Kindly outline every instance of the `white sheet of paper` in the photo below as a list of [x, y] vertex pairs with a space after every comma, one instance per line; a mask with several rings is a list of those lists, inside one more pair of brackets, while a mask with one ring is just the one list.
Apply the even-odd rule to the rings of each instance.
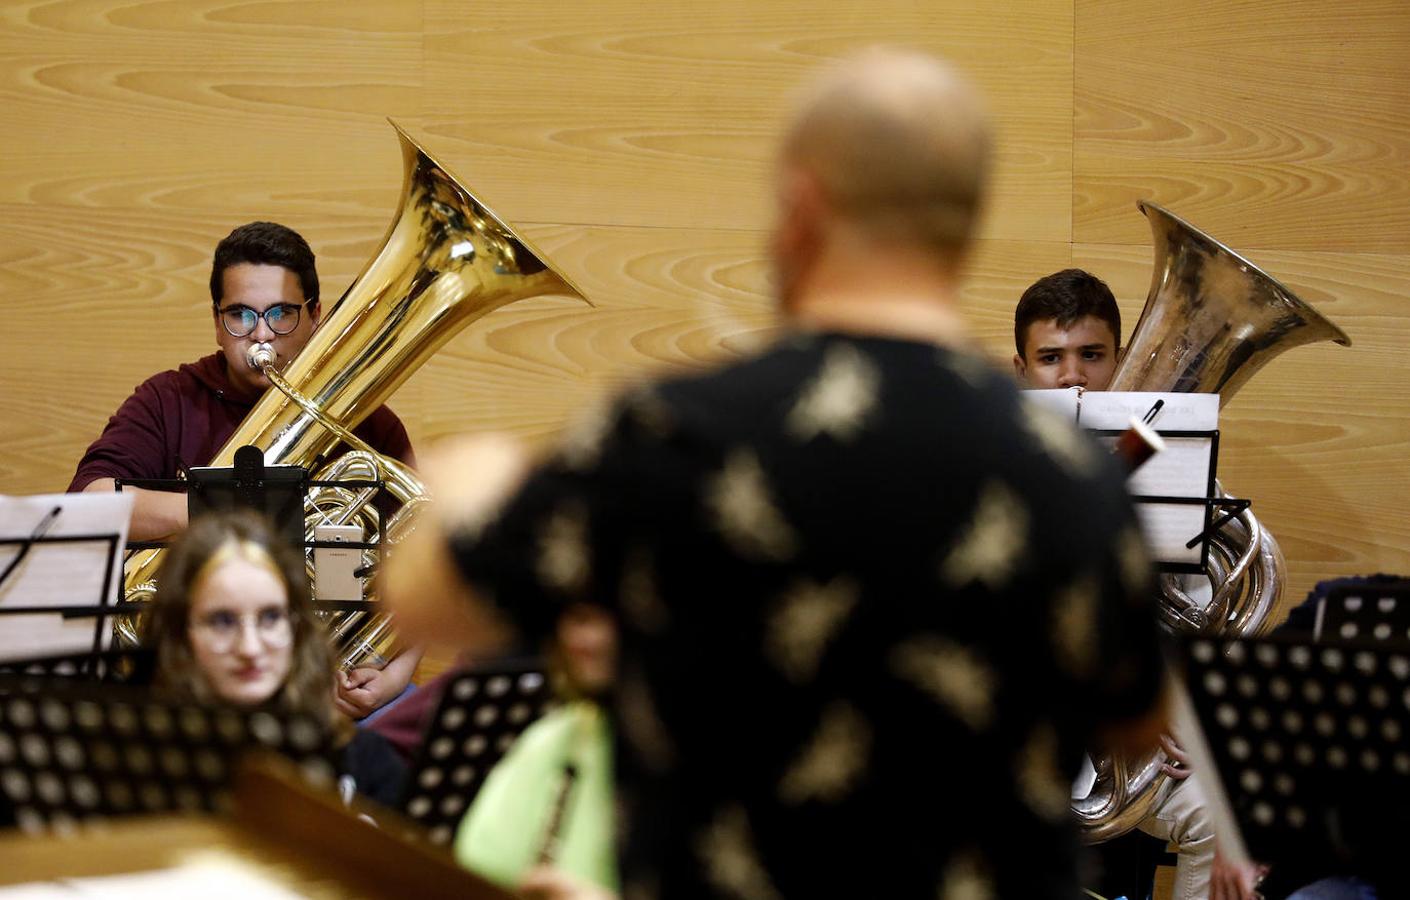
[[[1146, 392], [1085, 392], [1079, 407], [1079, 421], [1084, 428], [1095, 430], [1126, 430], [1133, 418], [1142, 420], [1157, 401], [1164, 401], [1151, 425], [1158, 431], [1212, 431], [1218, 428], [1219, 398], [1217, 394]], [[1210, 462], [1213, 446], [1212, 438], [1165, 437], [1166, 449], [1152, 458], [1128, 479], [1127, 486], [1132, 495], [1201, 498], [1211, 496]], [[1153, 558], [1163, 563], [1199, 564], [1202, 547], [1187, 548], [1184, 544], [1204, 530], [1205, 507], [1200, 504], [1139, 502], [1136, 509]]]
[[1027, 402], [1036, 404], [1060, 416], [1065, 420], [1075, 424], [1078, 420], [1078, 411], [1080, 390], [1076, 388], [1067, 389], [1031, 389], [1022, 391], [1022, 397]]
[[1201, 533], [1204, 527], [1204, 507], [1199, 505], [1140, 502], [1135, 504], [1138, 519], [1152, 559], [1162, 563], [1198, 564], [1201, 559], [1202, 548], [1200, 544], [1188, 549], [1185, 544]]
[[1081, 396], [1079, 423], [1082, 427], [1095, 430], [1126, 430], [1132, 417], [1142, 420], [1158, 399], [1165, 401], [1150, 426], [1159, 431], [1215, 430], [1218, 426], [1219, 398], [1218, 394], [1149, 392], [1086, 391]]
[[1209, 496], [1213, 488], [1209, 481], [1212, 438], [1199, 438], [1166, 437], [1164, 450], [1154, 456], [1128, 478], [1128, 490], [1134, 495], [1187, 497], [1202, 498]]
[[[116, 533], [115, 552], [106, 541], [33, 544], [23, 560], [0, 586], [0, 607], [69, 606], [97, 604], [103, 596], [112, 602], [123, 574], [122, 559], [133, 501], [132, 493], [92, 493], [14, 496], [0, 496], [0, 538], [29, 538], [38, 523], [57, 506], [61, 510], [44, 535], [55, 537]], [[92, 647], [96, 620], [92, 617], [65, 619], [58, 613], [0, 615], [0, 659], [17, 659], [84, 651]], [[20, 544], [0, 544], [0, 572], [20, 553]], [[112, 566], [110, 578], [104, 583], [105, 568], [111, 559]], [[104, 647], [112, 629], [104, 626]]]

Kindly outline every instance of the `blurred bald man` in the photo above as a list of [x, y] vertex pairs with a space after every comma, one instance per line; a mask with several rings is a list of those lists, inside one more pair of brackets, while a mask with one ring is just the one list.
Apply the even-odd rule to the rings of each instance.
[[787, 336], [768, 351], [706, 375], [643, 386], [570, 433], [554, 454], [535, 464], [506, 439], [468, 441], [427, 468], [438, 504], [390, 562], [385, 588], [405, 629], [485, 648], [513, 631], [545, 636], [561, 610], [578, 601], [602, 604], [618, 619], [622, 648], [615, 704], [626, 840], [622, 860], [624, 896], [778, 897], [861, 896], [1073, 898], [1079, 896], [1068, 793], [1082, 751], [1097, 735], [1135, 747], [1155, 744], [1162, 668], [1149, 601], [1149, 571], [1119, 474], [1086, 438], [1056, 419], [1033, 421], [1009, 380], [972, 356], [957, 305], [959, 276], [979, 211], [989, 156], [990, 133], [979, 97], [951, 68], [926, 56], [877, 52], [844, 64], [811, 86], [787, 132], [777, 173], [778, 217], [770, 247]]

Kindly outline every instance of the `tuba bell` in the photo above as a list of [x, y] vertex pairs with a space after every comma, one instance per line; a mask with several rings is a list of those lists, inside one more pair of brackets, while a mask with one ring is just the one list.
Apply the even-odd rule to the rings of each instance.
[[[394, 540], [424, 496], [422, 482], [404, 465], [377, 453], [350, 432], [468, 323], [518, 300], [549, 294], [587, 300], [580, 290], [470, 192], [450, 172], [393, 122], [403, 152], [403, 184], [399, 207], [378, 250], [283, 373], [255, 357], [276, 389], [267, 391], [209, 465], [231, 466], [236, 449], [251, 444], [263, 450], [266, 465], [298, 465], [313, 470], [318, 481], [381, 481], [401, 508], [384, 522], [373, 504], [376, 488], [311, 488], [305, 512], [308, 539], [316, 524], [360, 524], [367, 541]], [[340, 667], [381, 666], [395, 654], [395, 633], [388, 616], [357, 612], [330, 616]], [[132, 555], [125, 568], [124, 601], [151, 599], [163, 550], [145, 550]], [[135, 617], [122, 617], [116, 626], [119, 639], [136, 644]], [[353, 450], [327, 462], [341, 442]]]
[[[1327, 339], [1349, 347], [1346, 334], [1278, 281], [1233, 250], [1159, 206], [1140, 200], [1137, 207], [1147, 216], [1152, 231], [1155, 257], [1148, 299], [1108, 389], [1115, 391], [1195, 392], [1220, 394], [1221, 409], [1265, 363], [1290, 348]], [[1286, 579], [1286, 563], [1277, 542], [1247, 509], [1212, 536], [1208, 570], [1214, 594], [1206, 607], [1191, 598], [1174, 575], [1162, 575], [1158, 609], [1164, 625], [1175, 630], [1249, 636], [1265, 633]], [[1095, 843], [1124, 835], [1150, 814], [1164, 776], [1159, 768], [1165, 757], [1157, 753], [1135, 761], [1109, 756], [1096, 760], [1097, 782], [1086, 798], [1072, 802], [1086, 842]], [[1215, 490], [1226, 497], [1221, 484]]]

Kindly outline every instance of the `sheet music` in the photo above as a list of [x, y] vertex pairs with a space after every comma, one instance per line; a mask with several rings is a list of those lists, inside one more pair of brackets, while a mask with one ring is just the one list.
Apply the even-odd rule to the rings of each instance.
[[[1082, 427], [1094, 430], [1126, 430], [1133, 418], [1141, 421], [1160, 400], [1161, 406], [1150, 424], [1157, 432], [1182, 431], [1212, 431], [1218, 428], [1219, 396], [1215, 394], [1148, 392], [1085, 392], [1081, 398], [1078, 420]], [[1210, 467], [1214, 441], [1209, 437], [1186, 438], [1165, 436], [1166, 449], [1153, 457], [1127, 480], [1128, 491], [1134, 495], [1194, 498], [1201, 499], [1211, 496]], [[1199, 564], [1202, 547], [1187, 548], [1185, 544], [1205, 529], [1205, 505], [1143, 502], [1137, 504], [1137, 512], [1154, 560], [1167, 563]]]
[[[122, 576], [122, 557], [134, 498], [131, 493], [88, 493], [18, 496], [0, 496], [0, 538], [22, 540], [32, 536], [40, 524], [49, 518], [43, 537], [117, 534], [115, 549], [102, 540], [67, 543], [33, 543], [13, 571], [0, 584], [0, 610], [9, 607], [95, 605], [105, 596], [112, 603]], [[0, 615], [0, 658], [13, 659], [86, 651], [92, 647], [96, 620], [92, 617], [64, 619], [58, 613]], [[23, 544], [0, 544], [0, 573], [22, 552]], [[112, 576], [104, 583], [105, 566], [112, 560]], [[104, 628], [104, 646], [110, 629]]]
[[1066, 389], [1033, 389], [1021, 391], [1024, 400], [1038, 405], [1060, 416], [1067, 421], [1076, 423], [1078, 419], [1078, 408], [1081, 391], [1078, 387]]
[[1205, 526], [1205, 509], [1204, 505], [1137, 502], [1136, 507], [1137, 517], [1152, 559], [1159, 563], [1174, 563], [1196, 565], [1201, 562], [1202, 546], [1186, 547], [1187, 543], [1202, 532]]
[[1158, 400], [1163, 401], [1159, 412], [1150, 424], [1157, 431], [1215, 430], [1218, 426], [1219, 398], [1218, 394], [1198, 393], [1087, 391], [1081, 397], [1079, 424], [1084, 428], [1096, 430], [1123, 430], [1129, 427], [1130, 418], [1142, 419]]

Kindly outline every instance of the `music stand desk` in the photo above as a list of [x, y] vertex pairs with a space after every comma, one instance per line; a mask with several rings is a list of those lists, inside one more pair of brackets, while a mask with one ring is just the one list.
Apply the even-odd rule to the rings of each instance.
[[433, 844], [446, 847], [452, 845], [457, 826], [490, 773], [523, 731], [541, 716], [553, 698], [540, 660], [534, 659], [500, 661], [458, 672], [447, 684], [423, 735], [422, 743], [410, 768], [400, 811], [422, 828]]
[[[219, 850], [239, 858], [283, 886], [313, 896], [335, 896], [351, 898], [416, 897], [431, 900], [512, 900], [512, 894], [458, 867], [447, 854], [397, 838], [390, 829], [381, 829], [358, 819], [334, 798], [303, 787], [283, 760], [265, 759], [242, 770], [237, 790], [234, 816], [230, 818], [203, 815], [135, 817], [65, 837], [27, 837], [17, 832], [0, 834], [0, 885], [135, 873], [173, 867], [196, 851]], [[380, 819], [391, 813], [376, 810]]]

